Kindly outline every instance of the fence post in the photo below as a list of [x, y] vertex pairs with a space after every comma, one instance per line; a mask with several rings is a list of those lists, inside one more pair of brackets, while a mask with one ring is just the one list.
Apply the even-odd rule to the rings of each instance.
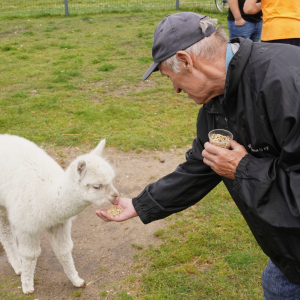
[[176, 10], [179, 10], [179, 0], [176, 0]]
[[65, 13], [66, 17], [69, 17], [68, 4], [68, 0], [64, 0], [65, 6]]

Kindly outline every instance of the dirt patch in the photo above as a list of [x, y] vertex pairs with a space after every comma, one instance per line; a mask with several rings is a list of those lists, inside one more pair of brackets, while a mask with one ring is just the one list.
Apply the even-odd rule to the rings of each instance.
[[28, 31], [28, 29], [22, 29], [18, 30], [13, 30], [9, 32], [6, 32], [0, 33], [0, 36], [4, 36], [2, 37], [9, 35], [9, 34], [13, 34], [22, 33]]
[[129, 85], [123, 85], [119, 87], [114, 91], [114, 95], [121, 97], [122, 97], [128, 94], [128, 93], [137, 92], [141, 90], [143, 90], [156, 87], [156, 83], [154, 81], [150, 80], [145, 80], [147, 81], [142, 81], [137, 84], [132, 84], [128, 86]]
[[[159, 220], [145, 226], [138, 217], [121, 223], [106, 223], [95, 215], [96, 207], [90, 206], [73, 221], [72, 234], [74, 245], [73, 255], [76, 267], [80, 277], [84, 279], [87, 285], [79, 299], [100, 299], [99, 292], [109, 290], [113, 285], [118, 291], [122, 290], [122, 279], [137, 272], [133, 267], [135, 263], [133, 257], [139, 250], [134, 245], [146, 247], [150, 244], [156, 246], [160, 243], [160, 239], [156, 238], [153, 233], [167, 224], [164, 220]], [[178, 164], [185, 160], [184, 155], [187, 149], [175, 149], [169, 152], [155, 151], [142, 152], [138, 154], [134, 152], [121, 152], [114, 148], [105, 148], [104, 155], [114, 168], [116, 174], [115, 185], [122, 197], [136, 197], [146, 185], [175, 170]], [[73, 286], [64, 273], [52, 250], [46, 232], [41, 237], [41, 244], [42, 252], [38, 260], [35, 275], [35, 298], [41, 300], [64, 299], [74, 299], [74, 293], [79, 290]], [[45, 150], [64, 168], [76, 157], [82, 152], [77, 148], [56, 148]], [[1, 246], [0, 247], [0, 280], [10, 278], [15, 281], [16, 276], [8, 262]], [[10, 292], [21, 292], [20, 286], [11, 288]]]
[[104, 87], [108, 90], [107, 91], [106, 93], [101, 96], [96, 96], [90, 97], [90, 100], [96, 102], [101, 103], [102, 99], [107, 95], [111, 95], [112, 94], [118, 97], [123, 97], [127, 95], [128, 93], [139, 92], [137, 91], [153, 88], [155, 88], [157, 84], [152, 80], [147, 80], [143, 81], [136, 84], [130, 84], [122, 85], [116, 88], [112, 91], [109, 89], [107, 84], [105, 81], [98, 81], [91, 84], [94, 86]]

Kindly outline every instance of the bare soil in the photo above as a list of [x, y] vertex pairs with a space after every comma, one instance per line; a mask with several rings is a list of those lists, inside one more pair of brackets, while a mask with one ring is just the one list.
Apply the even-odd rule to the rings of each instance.
[[[134, 254], [140, 251], [137, 246], [146, 247], [150, 245], [157, 246], [161, 241], [152, 234], [167, 225], [165, 220], [159, 220], [145, 226], [138, 217], [119, 223], [106, 223], [95, 215], [96, 207], [90, 206], [73, 221], [72, 232], [72, 238], [74, 243], [73, 256], [79, 276], [85, 280], [86, 285], [79, 299], [109, 299], [111, 294], [123, 290], [130, 294], [130, 290], [125, 290], [122, 280], [136, 272]], [[144, 151], [138, 154], [134, 152], [123, 152], [113, 148], [106, 148], [103, 155], [113, 166], [116, 174], [115, 185], [122, 197], [135, 197], [150, 183], [173, 171], [179, 164], [185, 160], [184, 155], [187, 149], [174, 149], [168, 152], [160, 151]], [[65, 275], [51, 248], [46, 233], [41, 235], [41, 244], [42, 252], [38, 260], [35, 275], [35, 298], [40, 300], [65, 299], [74, 299], [75, 293], [79, 289], [74, 287]], [[64, 168], [77, 156], [83, 153], [77, 148], [54, 148], [45, 150]], [[0, 244], [0, 280], [15, 282], [19, 280], [13, 271]], [[21, 294], [21, 282], [19, 286], [8, 284], [11, 293]], [[109, 291], [108, 296], [100, 296], [101, 291]]]

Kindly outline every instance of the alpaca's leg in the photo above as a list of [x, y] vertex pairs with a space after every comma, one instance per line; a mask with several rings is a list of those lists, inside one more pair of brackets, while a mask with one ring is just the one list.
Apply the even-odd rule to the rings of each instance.
[[39, 240], [39, 234], [31, 234], [26, 232], [22, 232], [17, 229], [16, 234], [18, 241], [18, 247], [20, 255], [22, 262], [22, 273], [21, 275], [22, 289], [25, 294], [29, 294], [34, 292], [34, 272], [36, 265], [37, 259], [41, 252]]
[[48, 231], [50, 235], [50, 241], [57, 258], [63, 267], [65, 273], [74, 286], [78, 287], [82, 287], [85, 285], [84, 280], [79, 277], [75, 267], [73, 259], [72, 254], [73, 243], [71, 237], [71, 220], [63, 224], [60, 224], [49, 229]]
[[21, 261], [18, 252], [17, 246], [16, 239], [13, 234], [13, 233], [8, 217], [6, 209], [4, 207], [0, 206], [0, 240], [2, 243], [7, 255], [8, 259], [16, 274], [19, 275], [21, 274]]

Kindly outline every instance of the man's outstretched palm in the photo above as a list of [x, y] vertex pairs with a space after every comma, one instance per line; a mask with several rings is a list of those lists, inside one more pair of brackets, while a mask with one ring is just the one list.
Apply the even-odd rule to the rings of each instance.
[[137, 216], [137, 214], [132, 204], [132, 199], [126, 198], [118, 198], [113, 204], [118, 208], [120, 208], [124, 210], [118, 215], [114, 216], [107, 214], [108, 209], [100, 209], [94, 212], [102, 219], [107, 222], [113, 221], [117, 222], [121, 222], [126, 220]]

